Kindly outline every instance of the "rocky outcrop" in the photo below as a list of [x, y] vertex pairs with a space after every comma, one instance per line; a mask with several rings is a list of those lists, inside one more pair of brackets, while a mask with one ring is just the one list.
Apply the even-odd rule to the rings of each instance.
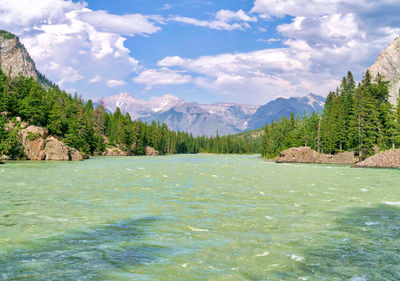
[[393, 149], [395, 150], [390, 150], [381, 152], [370, 157], [354, 165], [354, 167], [361, 168], [400, 168], [400, 149]]
[[29, 126], [19, 132], [20, 143], [23, 145], [23, 152], [28, 159], [33, 160], [43, 160], [45, 157], [44, 150], [46, 143], [46, 139], [49, 132], [44, 128], [39, 127], [35, 126]]
[[0, 31], [0, 64], [1, 68], [4, 73], [12, 78], [16, 77], [20, 73], [26, 77], [32, 77], [36, 80], [38, 80], [38, 73], [36, 69], [33, 61], [24, 47], [16, 36], [4, 31]]
[[128, 156], [128, 153], [122, 150], [118, 147], [113, 147], [111, 148], [106, 148], [106, 151], [103, 152], [103, 156]]
[[148, 146], [146, 148], [146, 156], [158, 156], [159, 154], [159, 152], [152, 147]]
[[400, 36], [393, 41], [382, 51], [377, 59], [373, 65], [368, 69], [373, 79], [377, 77], [378, 73], [384, 76], [385, 80], [390, 81], [389, 92], [390, 96], [389, 99], [392, 104], [396, 105], [399, 92], [400, 84]]
[[328, 154], [321, 154], [313, 150], [309, 147], [299, 147], [295, 148], [291, 148], [283, 151], [274, 159], [278, 163], [305, 163], [328, 164], [354, 164], [359, 160], [355, 157], [353, 152], [345, 152], [334, 155]]
[[88, 156], [79, 152], [79, 151], [66, 145], [59, 139], [53, 136], [48, 136], [48, 131], [44, 128], [36, 126], [28, 126], [28, 127], [19, 131], [19, 140], [23, 147], [23, 152], [26, 158], [30, 160], [38, 160], [73, 161], [81, 161], [84, 159], [88, 158]]

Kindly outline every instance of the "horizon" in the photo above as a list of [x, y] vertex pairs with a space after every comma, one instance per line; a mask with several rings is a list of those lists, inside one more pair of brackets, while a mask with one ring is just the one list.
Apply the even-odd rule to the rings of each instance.
[[85, 100], [112, 96], [126, 91], [138, 99], [147, 101], [165, 95], [172, 95], [184, 100], [202, 104], [229, 103], [261, 105], [280, 97], [302, 97], [312, 93], [324, 97], [339, 85], [342, 77], [350, 70], [358, 82], [369, 66], [377, 59], [378, 55], [400, 32], [398, 14], [400, 7], [392, 1], [368, 1], [362, 0], [349, 4], [344, 1], [300, 1], [296, 3], [275, 0], [235, 1], [228, 3], [220, 3], [212, 1], [151, 1], [136, 0], [129, 3], [120, 0], [111, 4], [107, 1], [79, 1], [47, 0], [37, 3], [31, 0], [0, 0], [0, 28], [16, 34], [21, 40], [34, 60], [39, 71], [68, 92], [78, 92]]

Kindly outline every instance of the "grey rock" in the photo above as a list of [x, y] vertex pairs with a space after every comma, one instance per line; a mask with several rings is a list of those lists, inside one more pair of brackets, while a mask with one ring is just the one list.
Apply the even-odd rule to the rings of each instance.
[[375, 79], [379, 73], [384, 76], [385, 80], [390, 82], [389, 95], [390, 95], [389, 99], [392, 104], [397, 105], [397, 100], [399, 92], [400, 86], [400, 36], [393, 41], [382, 51], [373, 65], [369, 67], [369, 71], [373, 79]]
[[3, 72], [8, 75], [12, 78], [16, 77], [20, 73], [26, 77], [32, 77], [36, 80], [38, 80], [38, 73], [35, 67], [35, 65], [25, 48], [20, 42], [18, 37], [12, 35], [6, 36], [4, 34], [0, 34], [0, 65]]
[[69, 153], [69, 148], [62, 141], [57, 138], [53, 136], [49, 136], [51, 137], [46, 138], [44, 152], [45, 156], [44, 160], [64, 161], [68, 161], [70, 160]]
[[46, 138], [49, 132], [44, 128], [36, 126], [30, 126], [26, 128], [19, 131], [19, 137], [20, 141], [23, 146], [23, 152], [27, 158], [27, 159], [32, 160], [45, 160], [45, 151], [44, 151], [46, 143]]

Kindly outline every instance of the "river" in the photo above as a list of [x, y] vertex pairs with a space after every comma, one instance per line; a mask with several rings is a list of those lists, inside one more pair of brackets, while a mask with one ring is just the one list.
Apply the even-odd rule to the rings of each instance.
[[0, 280], [330, 280], [400, 280], [400, 170], [358, 169], [337, 165], [277, 164], [258, 159], [254, 156], [218, 155], [175, 155], [162, 157], [97, 157], [81, 162], [8, 162], [0, 167]]

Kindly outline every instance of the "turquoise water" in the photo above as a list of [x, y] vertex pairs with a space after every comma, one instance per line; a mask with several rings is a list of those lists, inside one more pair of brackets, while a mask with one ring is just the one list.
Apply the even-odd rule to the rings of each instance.
[[400, 170], [354, 169], [347, 166], [280, 164], [264, 161], [252, 156], [201, 155], [179, 155], [163, 157], [100, 157], [81, 162], [9, 162], [0, 168], [0, 280], [353, 280], [400, 280]]

